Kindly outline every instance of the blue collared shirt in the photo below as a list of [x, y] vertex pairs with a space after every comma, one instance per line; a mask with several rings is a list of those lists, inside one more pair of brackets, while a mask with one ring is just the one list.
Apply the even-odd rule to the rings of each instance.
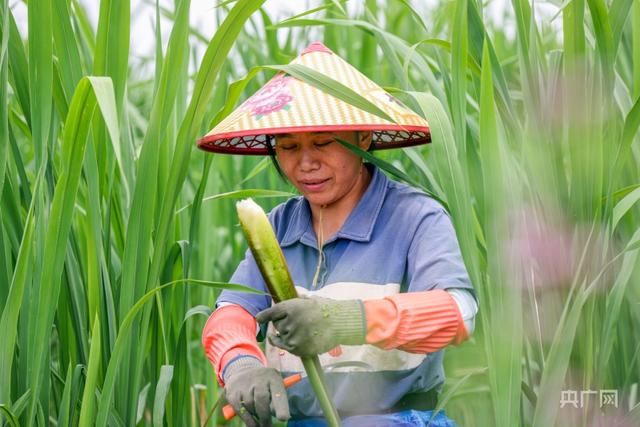
[[[368, 164], [373, 177], [366, 191], [339, 231], [323, 244], [323, 256], [316, 283], [312, 286], [318, 267], [319, 254], [318, 243], [313, 229], [309, 204], [303, 197], [295, 197], [273, 209], [269, 216], [289, 267], [294, 282], [300, 293], [308, 293], [338, 299], [358, 298], [363, 300], [388, 296], [396, 293], [458, 288], [473, 291], [461, 255], [450, 217], [439, 203], [416, 189], [389, 179], [376, 167]], [[393, 406], [404, 394], [440, 387], [444, 379], [441, 351], [427, 355], [407, 353], [400, 350], [383, 350], [370, 345], [347, 347], [342, 356], [336, 358], [327, 354], [320, 356], [322, 364], [328, 372], [327, 381], [339, 410], [348, 413], [374, 413]], [[301, 418], [321, 415], [320, 409], [307, 381], [303, 380], [288, 390], [292, 417]], [[239, 304], [254, 316], [271, 305], [271, 297], [223, 290], [217, 302]], [[266, 287], [251, 253], [248, 251], [229, 282], [247, 285], [266, 292]], [[303, 370], [297, 357], [267, 345], [267, 356], [270, 364], [286, 375]]]

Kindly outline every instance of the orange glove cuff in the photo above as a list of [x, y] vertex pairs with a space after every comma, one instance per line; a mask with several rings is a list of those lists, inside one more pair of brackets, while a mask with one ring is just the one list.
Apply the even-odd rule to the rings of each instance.
[[224, 386], [224, 382], [221, 376], [224, 368], [229, 361], [239, 355], [247, 355], [254, 356], [265, 365], [267, 364], [266, 357], [258, 345], [256, 338], [257, 328], [255, 318], [241, 306], [233, 304], [219, 308], [210, 316], [203, 330], [202, 343], [207, 357], [213, 365], [219, 385]]
[[414, 353], [431, 353], [439, 350], [451, 343], [458, 344], [465, 340], [468, 336], [460, 311], [454, 299], [444, 290], [435, 290], [397, 294], [381, 299], [364, 301], [367, 324], [366, 342], [387, 349], [397, 348]]

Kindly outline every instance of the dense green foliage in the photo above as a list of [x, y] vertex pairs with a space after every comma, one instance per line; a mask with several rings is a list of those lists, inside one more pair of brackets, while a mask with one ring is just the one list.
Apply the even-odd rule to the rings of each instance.
[[[28, 425], [201, 425], [220, 393], [200, 345], [200, 332], [213, 301], [246, 249], [232, 203], [237, 197], [258, 196], [265, 209], [273, 206], [291, 191], [263, 158], [211, 155], [195, 149], [195, 141], [273, 74], [275, 65], [286, 64], [317, 35], [326, 45], [423, 115], [431, 125], [433, 145], [376, 154], [374, 160], [394, 176], [424, 189], [447, 204], [481, 308], [472, 340], [446, 351], [447, 380], [441, 405], [463, 426], [609, 425], [625, 416], [629, 426], [640, 423], [638, 384], [640, 380], [640, 137], [640, 1], [573, 0], [555, 4], [558, 12], [551, 22], [540, 19], [527, 0], [511, 0], [512, 16], [504, 27], [492, 25], [477, 1], [440, 2], [428, 15], [403, 0], [365, 1], [355, 11], [333, 0], [300, 16], [273, 23], [261, 0], [226, 1], [217, 10], [216, 32], [210, 41], [189, 24], [190, 0], [178, 0], [169, 12], [150, 2], [158, 22], [162, 14], [171, 20], [170, 38], [163, 41], [158, 27], [151, 76], [141, 76], [130, 56], [130, 0], [101, 0], [98, 26], [94, 29], [78, 0], [29, 0], [27, 30], [20, 33], [8, 0], [0, 0], [0, 423]], [[561, 407], [562, 390], [618, 390], [619, 408], [601, 407], [595, 394], [581, 408]]]

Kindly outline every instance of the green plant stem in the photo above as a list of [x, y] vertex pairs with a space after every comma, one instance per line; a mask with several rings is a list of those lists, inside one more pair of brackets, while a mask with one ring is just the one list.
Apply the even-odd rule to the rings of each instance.
[[340, 426], [340, 418], [326, 389], [324, 379], [324, 374], [318, 356], [314, 356], [312, 357], [302, 357], [301, 359], [309, 380], [313, 387], [325, 417], [329, 426]]
[[[297, 293], [289, 272], [284, 256], [267, 217], [261, 207], [256, 204], [252, 199], [246, 199], [236, 204], [239, 218], [250, 248], [273, 299], [276, 303], [285, 300], [297, 297]], [[340, 426], [340, 418], [327, 391], [322, 368], [318, 356], [302, 358], [303, 365], [325, 416], [330, 427]]]

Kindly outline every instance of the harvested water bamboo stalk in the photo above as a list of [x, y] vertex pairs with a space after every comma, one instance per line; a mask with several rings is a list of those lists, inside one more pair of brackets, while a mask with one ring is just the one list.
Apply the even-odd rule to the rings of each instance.
[[[276, 303], [289, 299], [298, 297], [282, 251], [278, 243], [270, 223], [262, 208], [251, 199], [239, 201], [236, 206], [242, 228], [247, 239], [249, 246], [273, 299]], [[330, 427], [340, 426], [340, 418], [327, 391], [322, 370], [318, 356], [301, 358], [309, 380], [319, 401], [325, 417]]]

